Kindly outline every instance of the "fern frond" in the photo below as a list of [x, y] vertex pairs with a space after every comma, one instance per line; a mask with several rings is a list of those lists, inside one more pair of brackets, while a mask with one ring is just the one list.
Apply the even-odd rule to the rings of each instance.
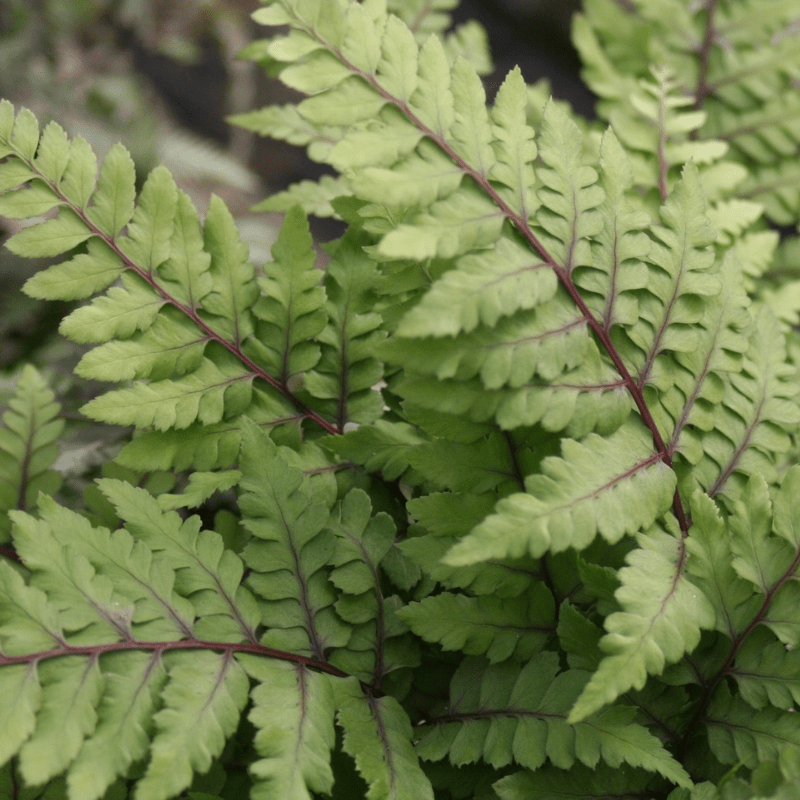
[[0, 430], [0, 542], [8, 542], [11, 525], [7, 512], [12, 509], [26, 510], [35, 508], [40, 493], [51, 495], [57, 491], [61, 482], [61, 476], [51, 468], [59, 453], [57, 442], [65, 424], [59, 417], [60, 408], [51, 389], [33, 366], [26, 366], [18, 377], [15, 392], [3, 417], [3, 426]]
[[262, 638], [262, 644], [323, 659], [328, 648], [346, 646], [351, 630], [335, 613], [334, 604], [337, 598], [326, 567], [335, 550], [335, 537], [327, 528], [330, 506], [320, 494], [313, 495], [300, 470], [290, 467], [280, 456], [271, 440], [253, 424], [245, 421], [240, 461], [242, 497], [241, 506], [247, 517], [244, 524], [253, 537], [243, 553], [245, 562], [252, 571], [247, 583], [259, 597], [264, 619], [269, 621], [270, 629]]
[[[598, 109], [630, 144], [636, 136], [642, 143], [658, 130], [666, 143], [668, 128], [661, 124], [639, 134], [629, 121], [636, 116], [635, 105], [641, 107], [639, 81], [648, 78], [654, 56], [643, 43], [660, 38], [658, 62], [671, 72], [670, 84], [693, 100], [693, 113], [705, 115], [705, 122], [689, 140], [677, 141], [678, 161], [693, 153], [718, 156], [720, 145], [730, 147], [725, 165], [708, 173], [709, 184], [722, 179], [727, 196], [756, 197], [772, 220], [784, 225], [796, 224], [800, 184], [794, 164], [800, 141], [794, 80], [798, 66], [796, 11], [789, 3], [770, 3], [768, 14], [760, 3], [750, 0], [730, 6], [713, 4], [689, 8], [678, 2], [667, 2], [655, 8], [639, 0], [624, 8], [608, 0], [589, 0], [575, 24], [575, 42], [585, 62], [584, 78], [603, 100]], [[670, 37], [660, 37], [661, 31], [670, 31]], [[685, 47], [690, 40], [698, 46]]]
[[370, 795], [377, 800], [433, 800], [433, 792], [430, 782], [421, 768], [412, 741], [413, 732], [407, 715], [400, 704], [392, 697], [365, 697], [352, 680], [337, 683], [338, 722], [344, 730], [343, 749], [355, 759], [357, 769], [369, 786]]
[[606, 655], [584, 689], [570, 713], [570, 721], [583, 719], [631, 688], [642, 689], [649, 674], [661, 674], [666, 664], [678, 661], [685, 652], [691, 652], [700, 642], [700, 630], [713, 627], [715, 616], [711, 604], [685, 575], [685, 552], [681, 540], [665, 532], [652, 531], [637, 537], [640, 547], [627, 557], [628, 565], [617, 573], [621, 584], [615, 595], [623, 610], [612, 614], [605, 621], [607, 635], [599, 642]]
[[628, 792], [632, 794], [646, 794], [650, 776], [644, 772], [637, 774], [627, 768], [624, 772], [601, 763], [590, 769], [580, 764], [575, 764], [567, 771], [546, 765], [534, 771], [520, 771], [499, 780], [493, 787], [500, 800], [566, 800], [571, 797], [575, 800], [590, 797], [604, 800]]
[[512, 662], [489, 666], [480, 658], [465, 659], [454, 676], [450, 688], [450, 700], [447, 712], [424, 724], [418, 750], [424, 760], [441, 760], [447, 756], [454, 765], [470, 763], [482, 759], [496, 768], [507, 766], [511, 761], [534, 771], [548, 761], [563, 770], [578, 761], [593, 768], [601, 759], [610, 766], [619, 767], [623, 762], [658, 772], [679, 785], [690, 785], [688, 776], [663, 748], [660, 742], [643, 728], [632, 722], [632, 710], [621, 707], [602, 713], [571, 726], [566, 722], [567, 710], [585, 683], [587, 674], [576, 670], [559, 674], [557, 655], [545, 652], [537, 654], [522, 668]]
[[276, 662], [243, 655], [238, 657], [245, 670], [259, 684], [252, 692], [253, 707], [248, 717], [257, 730], [254, 745], [260, 758], [251, 764], [250, 773], [255, 780], [252, 796], [290, 800], [312, 800], [311, 792], [329, 794], [333, 783], [333, 775], [328, 758], [334, 743], [334, 700], [332, 687], [327, 676], [307, 669], [304, 665]]
[[758, 710], [771, 706], [787, 711], [793, 708], [800, 700], [800, 673], [799, 669], [800, 653], [795, 650], [787, 650], [785, 646], [765, 631], [755, 631], [747, 640], [737, 654], [735, 666], [729, 671], [735, 680], [742, 698], [751, 706]]
[[[146, 796], [169, 798], [189, 785], [194, 771], [205, 771], [236, 727], [248, 693], [247, 681], [229, 652], [188, 654], [167, 652], [193, 640], [194, 605], [174, 591], [176, 572], [142, 542], [135, 542], [128, 532], [92, 528], [85, 519], [48, 501], [41, 521], [14, 511], [16, 547], [32, 573], [32, 587], [23, 586], [18, 577], [3, 576], [3, 668], [15, 662], [42, 661], [39, 670], [30, 670], [31, 687], [23, 696], [37, 700], [7, 755], [19, 750], [20, 768], [27, 782], [38, 784], [68, 769], [67, 783], [73, 796], [96, 798], [135, 761], [145, 756], [150, 745], [143, 729], [156, 725], [150, 764], [141, 783]], [[182, 574], [184, 590], [194, 594], [200, 615], [213, 622], [207, 632], [221, 632], [219, 609], [202, 597], [203, 579], [192, 585], [201, 573], [196, 562]], [[152, 508], [150, 520], [158, 525], [161, 512]], [[232, 606], [228, 603], [221, 618], [231, 619]], [[241, 627], [233, 640], [244, 641]], [[38, 702], [38, 685], [42, 686], [41, 706]], [[56, 699], [70, 696], [69, 704]]]
[[[590, 435], [581, 443], [565, 439], [561, 457], [549, 457], [543, 461], [541, 473], [528, 477], [525, 482], [526, 492], [515, 494], [498, 502], [496, 511], [450, 550], [445, 563], [456, 566], [494, 558], [518, 557], [527, 554], [537, 557], [550, 550], [556, 552], [572, 547], [579, 550], [587, 547], [599, 532], [607, 541], [615, 542], [624, 535], [645, 529], [669, 509], [675, 487], [675, 476], [653, 452], [649, 438], [638, 424], [628, 424], [606, 438]], [[615, 508], [625, 508], [625, 514], [619, 517]], [[568, 482], [559, 479], [569, 475]]]
[[375, 288], [380, 276], [374, 263], [365, 253], [363, 238], [347, 234], [339, 242], [326, 269], [324, 285], [328, 300], [326, 308], [328, 323], [318, 336], [321, 349], [320, 361], [304, 375], [304, 389], [322, 402], [316, 405], [329, 418], [334, 420], [338, 431], [343, 432], [348, 423], [372, 423], [382, 415], [384, 403], [380, 391], [373, 389], [383, 379], [383, 366], [374, 354], [385, 336], [382, 317], [373, 311], [375, 303]]
[[525, 661], [541, 650], [554, 632], [554, 603], [548, 589], [539, 583], [526, 593], [515, 598], [475, 597], [445, 592], [408, 605], [398, 614], [412, 631], [426, 641], [439, 643], [444, 650], [460, 650], [468, 655], [483, 655], [493, 664], [510, 658]]
[[790, 448], [790, 441], [785, 430], [792, 430], [800, 418], [797, 405], [794, 369], [785, 359], [785, 341], [779, 325], [768, 308], [761, 308], [750, 332], [749, 348], [745, 356], [741, 371], [731, 375], [730, 386], [723, 399], [724, 413], [717, 414], [715, 424], [720, 433], [714, 432], [703, 442], [704, 458], [693, 467], [693, 476], [710, 496], [736, 497], [750, 475], [761, 474], [773, 483], [777, 474], [776, 463]]
[[708, 728], [709, 744], [713, 753], [722, 764], [742, 763], [752, 769], [766, 760], [776, 760], [783, 749], [797, 751], [800, 746], [800, 739], [791, 713], [774, 708], [768, 707], [757, 712], [740, 698], [721, 685], [703, 723]]
[[254, 309], [259, 328], [258, 336], [251, 341], [252, 357], [261, 360], [284, 385], [297, 375], [313, 367], [319, 359], [319, 347], [312, 341], [324, 327], [327, 321], [324, 309], [325, 293], [319, 285], [321, 276], [315, 268], [315, 256], [307, 223], [301, 211], [296, 208], [287, 215], [272, 251], [275, 261], [265, 266], [266, 277], [260, 281], [262, 296]]
[[[165, 430], [234, 419], [255, 404], [250, 385], [257, 376], [267, 383], [267, 394], [276, 392], [331, 433], [334, 427], [300, 401], [288, 384], [294, 373], [312, 365], [300, 351], [314, 352], [314, 346], [297, 339], [318, 334], [320, 327], [294, 333], [295, 364], [284, 370], [281, 356], [268, 356], [273, 343], [269, 329], [255, 328], [255, 316], [265, 304], [272, 316], [299, 300], [292, 294], [272, 297], [256, 307], [260, 288], [229, 211], [217, 197], [212, 200], [203, 226], [186, 195], [178, 191], [169, 173], [161, 167], [148, 177], [137, 200], [134, 193], [134, 169], [126, 150], [118, 146], [109, 151], [95, 183], [96, 160], [83, 140], [69, 141], [59, 126], [49, 125], [39, 141], [35, 120], [23, 110], [15, 118], [13, 108], [4, 101], [1, 138], [10, 158], [26, 168], [7, 171], [6, 183], [14, 190], [2, 196], [8, 211], [28, 214], [41, 209], [44, 201], [60, 209], [57, 217], [25, 229], [8, 241], [13, 251], [30, 256], [62, 253], [88, 240], [85, 251], [36, 275], [27, 286], [32, 295], [52, 299], [86, 298], [104, 289], [108, 290], [63, 320], [61, 331], [77, 341], [102, 344], [85, 356], [78, 370], [83, 376], [106, 380], [140, 380], [134, 385], [94, 400], [85, 411], [100, 420]], [[279, 247], [281, 264], [295, 258], [310, 268], [308, 239], [289, 236], [303, 222], [292, 216]], [[273, 424], [298, 419], [282, 411], [270, 417]], [[33, 204], [24, 202], [31, 191], [25, 184], [31, 182]], [[315, 290], [316, 304], [321, 303], [321, 290]]]
[[490, 493], [476, 495], [447, 492], [442, 494], [434, 493], [411, 500], [408, 505], [409, 512], [418, 523], [409, 530], [412, 536], [399, 544], [403, 553], [422, 566], [431, 577], [448, 588], [464, 588], [477, 595], [496, 595], [500, 597], [516, 597], [523, 593], [540, 574], [537, 562], [531, 558], [493, 560], [475, 565], [452, 567], [442, 559], [465, 531], [474, 529], [495, 508], [496, 498]]

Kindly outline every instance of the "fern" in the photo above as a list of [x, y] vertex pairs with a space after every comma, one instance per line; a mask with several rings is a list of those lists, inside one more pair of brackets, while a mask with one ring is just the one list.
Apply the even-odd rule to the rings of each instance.
[[[31, 367], [21, 372], [0, 439], [4, 526], [0, 585], [1, 785], [72, 799], [201, 797], [538, 798], [631, 796], [675, 800], [794, 797], [800, 776], [798, 574], [800, 543], [795, 236], [768, 227], [799, 223], [795, 81], [798, 51], [792, 4], [587, 1], [573, 32], [602, 121], [587, 124], [512, 69], [488, 107], [481, 78], [490, 63], [483, 33], [472, 23], [450, 31], [452, 2], [272, 0], [253, 16], [283, 32], [246, 49], [306, 99], [236, 117], [242, 126], [300, 145], [338, 174], [293, 187], [261, 205], [288, 212], [268, 263], [256, 269], [222, 200], [213, 197], [203, 220], [163, 167], [152, 171], [137, 193], [134, 163], [119, 145], [100, 163], [83, 140], [0, 103], [0, 214], [29, 223], [6, 242], [19, 257], [66, 257], [32, 276], [24, 290], [37, 299], [81, 301], [62, 322], [61, 333], [86, 348], [75, 370], [79, 378], [119, 384], [83, 405], [86, 417], [134, 431], [83, 495], [52, 470], [61, 426], [54, 394]], [[319, 272], [305, 213], [336, 216], [348, 226]]]

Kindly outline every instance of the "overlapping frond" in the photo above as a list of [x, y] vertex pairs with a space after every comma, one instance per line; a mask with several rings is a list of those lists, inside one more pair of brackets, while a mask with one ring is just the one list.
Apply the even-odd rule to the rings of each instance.
[[599, 643], [606, 655], [582, 692], [570, 714], [571, 721], [583, 719], [631, 688], [642, 689], [648, 676], [662, 674], [665, 665], [676, 662], [687, 652], [691, 652], [699, 643], [701, 630], [713, 627], [714, 614], [711, 604], [685, 574], [685, 560], [684, 547], [680, 539], [662, 531], [651, 531], [637, 538], [641, 549], [634, 550], [627, 558], [627, 565], [617, 573], [621, 584], [615, 595], [622, 609], [605, 619], [606, 636]]
[[11, 526], [7, 512], [12, 509], [28, 510], [35, 507], [40, 492], [50, 496], [59, 488], [61, 476], [51, 468], [59, 453], [57, 442], [65, 424], [59, 417], [60, 408], [51, 389], [35, 368], [27, 365], [19, 375], [13, 397], [9, 400], [8, 409], [3, 415], [3, 425], [0, 429], [0, 541], [7, 542]]
[[[661, 144], [667, 143], [670, 131], [661, 118], [652, 126], [635, 126], [636, 115], [654, 118], [642, 104], [640, 81], [649, 80], [652, 62], [669, 71], [667, 83], [691, 100], [692, 108], [679, 135], [698, 128], [688, 141], [682, 134], [676, 143], [678, 160], [693, 157], [699, 161], [718, 156], [722, 147], [729, 147], [725, 164], [707, 172], [707, 186], [715, 185], [729, 196], [757, 199], [772, 220], [788, 226], [797, 222], [800, 191], [796, 163], [800, 145], [800, 132], [795, 82], [799, 63], [795, 7], [789, 2], [764, 4], [751, 0], [732, 4], [706, 3], [690, 7], [676, 0], [655, 5], [639, 0], [623, 6], [608, 0], [589, 0], [575, 24], [575, 41], [584, 61], [584, 79], [603, 100], [598, 109], [619, 131], [620, 137], [639, 149], [658, 132]], [[657, 57], [647, 44], [657, 41]], [[670, 147], [656, 148], [653, 153], [666, 153]], [[667, 169], [672, 161], [668, 158], [662, 162]]]
[[312, 415], [325, 431], [335, 427], [310, 410], [292, 391], [291, 381], [318, 361], [320, 348], [311, 341], [326, 326], [325, 299], [301, 212], [293, 211], [275, 247], [276, 262], [266, 268], [267, 278], [257, 277], [231, 215], [221, 200], [213, 197], [204, 222], [164, 168], [153, 170], [136, 198], [134, 169], [129, 154], [119, 145], [111, 149], [98, 172], [94, 155], [83, 140], [69, 141], [62, 129], [52, 122], [40, 135], [34, 117], [24, 109], [17, 114], [5, 100], [0, 113], [0, 142], [7, 160], [2, 166], [7, 192], [1, 197], [6, 214], [30, 217], [55, 208], [58, 215], [20, 231], [7, 242], [10, 249], [23, 256], [57, 256], [68, 252], [72, 257], [35, 275], [25, 287], [32, 296], [48, 299], [94, 299], [72, 312], [62, 323], [61, 332], [79, 342], [99, 344], [81, 360], [77, 373], [96, 380], [135, 382], [87, 403], [83, 412], [101, 421], [163, 431], [235, 422], [245, 412], [278, 426]]
[[[143, 494], [130, 503], [137, 489], [112, 482], [103, 487], [137, 534], [147, 534], [148, 543], [123, 529], [110, 533], [50, 501], [43, 504], [41, 521], [14, 511], [14, 544], [31, 573], [30, 585], [3, 564], [2, 596], [2, 681], [21, 692], [7, 711], [13, 734], [4, 738], [4, 759], [19, 752], [19, 767], [26, 781], [37, 785], [66, 770], [70, 797], [101, 797], [113, 781], [126, 774], [131, 764], [151, 753], [139, 790], [141, 797], [169, 798], [190, 784], [194, 773], [206, 771], [234, 731], [248, 695], [247, 679], [230, 652], [182, 653], [181, 647], [198, 648], [198, 635], [220, 636], [220, 642], [252, 642], [258, 614], [249, 593], [238, 585], [242, 564], [229, 552], [223, 554], [217, 534], [199, 532], [194, 520], [184, 523], [173, 513], [163, 516], [152, 497], [142, 506]], [[187, 556], [178, 569], [169, 562], [178, 551]], [[35, 660], [41, 665], [35, 670], [25, 665]]]
[[658, 772], [678, 784], [689, 785], [688, 777], [652, 734], [632, 721], [633, 710], [619, 707], [572, 725], [566, 722], [568, 709], [586, 682], [587, 674], [576, 669], [559, 674], [557, 656], [552, 653], [538, 653], [523, 668], [512, 661], [490, 666], [481, 658], [470, 658], [463, 661], [451, 682], [449, 707], [446, 712], [427, 723], [422, 729], [418, 750], [423, 759], [436, 761], [447, 757], [455, 765], [468, 764], [481, 759], [497, 768], [513, 763], [535, 771], [547, 761], [563, 770], [578, 762], [593, 767], [602, 761], [615, 768], [625, 763]]
[[[92, 800], [138, 779], [137, 799], [176, 796], [227, 753], [225, 742], [252, 729], [251, 795], [266, 800], [352, 794], [383, 800], [496, 795], [505, 800], [616, 795], [704, 800], [776, 794], [795, 785], [800, 754], [796, 717], [800, 541], [800, 468], [790, 468], [799, 429], [795, 287], [762, 292], [798, 255], [765, 224], [797, 222], [797, 104], [788, 93], [798, 69], [790, 0], [776, 0], [764, 16], [755, 0], [735, 4], [588, 0], [575, 34], [609, 129], [582, 123], [513, 69], [488, 107], [482, 77], [487, 58], [477, 26], [446, 32], [455, 0], [273, 0], [253, 16], [263, 24], [286, 26], [277, 38], [248, 49], [306, 97], [301, 103], [240, 116], [239, 124], [302, 146], [340, 174], [291, 188], [261, 205], [289, 211], [268, 265], [254, 268], [225, 204], [214, 198], [203, 221], [163, 168], [150, 173], [137, 197], [131, 158], [117, 145], [99, 167], [88, 145], [51, 124], [40, 135], [33, 115], [0, 104], [0, 213], [18, 220], [46, 217], [9, 239], [20, 256], [69, 256], [28, 281], [33, 296], [85, 301], [62, 324], [64, 334], [92, 347], [77, 366], [79, 376], [123, 384], [84, 406], [89, 417], [138, 429], [117, 460], [135, 471], [195, 469], [157, 497], [113, 477], [98, 482], [109, 530], [43, 496], [32, 516], [34, 480], [12, 474], [28, 441], [43, 445], [42, 475], [56, 434], [53, 399], [32, 382], [24, 403], [7, 414], [13, 504], [15, 568], [0, 564], [0, 690], [12, 700], [0, 709], [0, 754], [29, 784], [64, 778], [70, 800]], [[308, 225], [296, 203], [349, 225], [318, 271]], [[203, 505], [224, 491], [216, 534], [179, 510]]]

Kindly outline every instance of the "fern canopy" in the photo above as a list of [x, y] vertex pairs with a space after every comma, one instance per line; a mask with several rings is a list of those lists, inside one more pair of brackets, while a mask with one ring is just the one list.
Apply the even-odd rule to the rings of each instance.
[[[0, 430], [0, 653], [0, 794], [115, 800], [354, 797], [382, 800], [601, 797], [714, 800], [794, 796], [800, 781], [798, 570], [800, 563], [796, 238], [768, 227], [799, 224], [796, 10], [791, 2], [735, 4], [589, 0], [573, 26], [587, 81], [600, 98], [598, 122], [585, 122], [514, 68], [487, 105], [488, 50], [477, 25], [450, 28], [454, 0], [271, 0], [253, 18], [281, 32], [245, 50], [305, 98], [237, 117], [242, 126], [302, 146], [337, 173], [268, 198], [261, 207], [287, 212], [267, 264], [254, 265], [226, 203], [213, 197], [203, 219], [166, 169], [156, 168], [138, 187], [134, 163], [120, 144], [99, 161], [85, 141], [0, 101], [0, 215], [24, 222], [6, 243], [20, 257], [57, 259], [26, 282], [31, 297], [74, 302], [60, 332], [83, 347], [76, 375], [118, 385], [93, 396], [80, 410], [94, 422], [133, 428], [113, 462], [64, 483], [55, 468], [64, 421], [49, 382], [31, 366], [16, 375]], [[338, 217], [347, 232], [324, 246], [326, 266], [319, 270], [308, 213]]]

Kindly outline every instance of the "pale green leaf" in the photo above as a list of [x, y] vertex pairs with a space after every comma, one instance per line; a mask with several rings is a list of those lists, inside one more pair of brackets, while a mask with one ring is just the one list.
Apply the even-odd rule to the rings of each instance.
[[430, 289], [419, 303], [402, 320], [396, 331], [397, 335], [406, 337], [437, 336], [452, 336], [461, 331], [470, 332], [479, 325], [495, 326], [500, 318], [512, 314], [518, 310], [532, 308], [551, 299], [557, 289], [557, 278], [547, 264], [525, 247], [514, 240], [502, 236], [493, 251], [472, 254], [460, 259], [456, 268], [445, 273]]
[[161, 695], [164, 705], [154, 718], [156, 729], [150, 749], [150, 759], [145, 773], [137, 785], [137, 797], [141, 800], [168, 800], [189, 786], [194, 773], [204, 773], [210, 768], [213, 759], [221, 753], [226, 741], [236, 730], [248, 697], [248, 681], [245, 672], [229, 654], [218, 654], [208, 651], [170, 654], [167, 683]]
[[377, 70], [377, 79], [382, 89], [398, 101], [408, 103], [417, 86], [417, 59], [418, 49], [411, 30], [396, 16], [392, 15], [387, 19], [382, 42], [382, 54]]
[[481, 176], [488, 178], [496, 160], [495, 154], [492, 148], [492, 131], [488, 112], [486, 106], [486, 95], [479, 77], [473, 66], [463, 58], [458, 57], [453, 65], [451, 77], [451, 87], [455, 120], [451, 130], [454, 149], [465, 162]]
[[114, 283], [123, 271], [123, 264], [118, 255], [99, 239], [95, 238], [88, 241], [86, 253], [79, 253], [70, 260], [50, 267], [35, 274], [29, 278], [24, 287], [26, 294], [37, 299], [60, 300], [71, 300], [87, 298]]
[[[70, 144], [69, 155], [69, 160], [60, 183], [60, 189], [66, 199], [85, 212], [91, 199], [95, 205], [104, 201], [101, 193], [93, 197], [97, 179], [97, 159], [88, 142], [79, 136], [74, 138]], [[91, 210], [87, 217], [93, 221]], [[101, 190], [104, 188], [101, 183]]]
[[286, 384], [291, 377], [313, 367], [319, 359], [319, 347], [311, 342], [321, 331], [327, 322], [324, 306], [326, 294], [320, 285], [323, 275], [316, 267], [316, 259], [306, 217], [299, 207], [293, 207], [286, 216], [277, 239], [271, 250], [274, 261], [264, 266], [265, 276], [258, 281], [263, 294], [252, 310], [259, 321], [256, 328], [257, 341], [252, 344], [260, 362], [282, 383]]
[[160, 276], [165, 279], [164, 286], [175, 299], [194, 311], [212, 287], [212, 280], [208, 271], [211, 261], [210, 255], [203, 250], [203, 238], [198, 215], [188, 195], [179, 190], [175, 222], [172, 236], [170, 257], [159, 269]]
[[80, 752], [68, 771], [67, 784], [72, 795], [92, 800], [103, 797], [110, 784], [118, 777], [125, 775], [131, 764], [146, 756], [150, 742], [148, 734], [153, 714], [158, 710], [157, 696], [166, 681], [166, 673], [156, 654], [135, 651], [105, 655], [103, 659], [104, 679], [103, 695], [98, 707], [98, 724], [92, 733], [84, 742]]
[[378, 246], [378, 254], [387, 259], [410, 259], [421, 262], [434, 257], [449, 258], [474, 250], [485, 248], [492, 244], [499, 238], [505, 217], [501, 210], [477, 188], [469, 187], [433, 204], [426, 213], [420, 215], [410, 224], [400, 224], [383, 238]]
[[[127, 150], [120, 144], [116, 144], [110, 150], [103, 161], [98, 178], [97, 188], [89, 214], [89, 218], [98, 228], [109, 236], [116, 237], [124, 226], [128, 224], [134, 215], [135, 185], [135, 172], [133, 162]], [[156, 205], [152, 195], [157, 192], [153, 183], [147, 192], [143, 191], [140, 201], [145, 207], [147, 213], [169, 215], [170, 200], [168, 182], [161, 172], [152, 181], [161, 180], [164, 194], [163, 206]], [[137, 218], [137, 225], [142, 225], [141, 214]], [[144, 230], [141, 235], [146, 235]]]
[[210, 289], [203, 299], [203, 310], [213, 316], [212, 327], [229, 342], [239, 345], [253, 330], [251, 308], [258, 293], [253, 267], [248, 260], [248, 248], [242, 241], [230, 212], [220, 198], [212, 196], [205, 223], [204, 231], [205, 251], [211, 255], [209, 270], [212, 280]]
[[136, 330], [145, 330], [152, 325], [165, 301], [151, 290], [149, 285], [133, 273], [127, 272], [122, 275], [121, 286], [112, 286], [105, 295], [95, 298], [91, 304], [79, 307], [68, 316], [63, 319], [59, 329], [61, 333], [74, 341], [82, 343], [95, 342], [107, 342], [116, 336], [124, 338], [131, 336]]
[[6, 763], [19, 749], [35, 730], [36, 724], [36, 715], [41, 703], [41, 685], [36, 672], [30, 669], [28, 665], [23, 663], [14, 665], [4, 665], [0, 673], [0, 689], [5, 699], [0, 709], [0, 723], [4, 735], [0, 739], [0, 763]]
[[172, 315], [161, 313], [145, 331], [134, 334], [132, 338], [111, 341], [94, 348], [83, 356], [74, 371], [82, 377], [96, 380], [117, 382], [145, 378], [155, 381], [192, 372], [201, 365], [207, 340], [197, 328], [184, 318], [173, 319]]
[[47, 494], [55, 492], [61, 484], [60, 475], [51, 468], [59, 453], [57, 441], [63, 431], [64, 423], [59, 417], [60, 407], [47, 383], [33, 366], [25, 365], [18, 378], [15, 391], [3, 416], [3, 424], [0, 428], [0, 540], [7, 540], [10, 527], [9, 519], [5, 512], [13, 508], [30, 509], [37, 505], [40, 492]]
[[91, 418], [112, 424], [142, 427], [152, 426], [160, 430], [171, 428], [186, 428], [196, 420], [206, 424], [219, 422], [225, 418], [239, 414], [249, 405], [253, 373], [243, 366], [227, 363], [220, 366], [205, 357], [197, 369], [183, 377], [158, 381], [153, 383], [138, 383], [131, 387], [112, 391], [94, 399], [82, 407], [81, 411]]
[[426, 641], [440, 644], [443, 650], [460, 650], [469, 655], [485, 655], [492, 664], [513, 657], [524, 661], [542, 649], [555, 631], [555, 608], [549, 591], [541, 584], [517, 598], [475, 597], [445, 592], [405, 607], [397, 614], [415, 633]]
[[417, 88], [411, 99], [411, 105], [420, 121], [435, 134], [445, 136], [449, 131], [455, 119], [453, 95], [450, 90], [450, 68], [447, 56], [439, 38], [431, 35], [421, 46], [418, 55], [418, 71], [419, 79]]
[[615, 595], [623, 611], [612, 613], [606, 620], [607, 635], [599, 643], [606, 655], [569, 714], [571, 722], [584, 719], [631, 688], [641, 689], [649, 675], [662, 673], [666, 665], [677, 661], [687, 652], [691, 652], [699, 643], [701, 629], [713, 628], [715, 621], [714, 609], [709, 601], [684, 573], [683, 545], [681, 540], [656, 529], [637, 537], [640, 549], [632, 551], [627, 558], [628, 565], [617, 573], [621, 584]]
[[[135, 266], [150, 274], [169, 257], [173, 226], [177, 203], [177, 191], [172, 175], [163, 167], [157, 167], [148, 177], [142, 189], [137, 206], [127, 228], [127, 236], [119, 241], [120, 248]], [[130, 209], [129, 185], [128, 185], [130, 166], [126, 152], [117, 149], [109, 175], [109, 184], [121, 191], [119, 197], [114, 197], [103, 211], [106, 224], [112, 227], [126, 218]], [[112, 169], [124, 173], [119, 178]]]
[[511, 190], [508, 194], [510, 208], [527, 221], [539, 203], [532, 191], [535, 181], [533, 165], [537, 155], [537, 148], [534, 142], [534, 130], [526, 123], [526, 111], [528, 103], [527, 88], [518, 66], [508, 74], [497, 93], [491, 115], [493, 123], [492, 131], [494, 139], [492, 145], [498, 160], [492, 168], [490, 176], [493, 181], [498, 181]]
[[55, 207], [61, 204], [60, 198], [48, 187], [38, 181], [26, 187], [0, 195], [0, 215], [10, 219], [25, 219], [43, 215]]
[[335, 738], [333, 722], [334, 713], [333, 692], [327, 675], [309, 670], [303, 665], [239, 655], [238, 659], [248, 674], [259, 683], [252, 692], [253, 708], [249, 715], [250, 722], [257, 728], [254, 744], [258, 757], [249, 768], [254, 780], [252, 796], [258, 800], [312, 800], [312, 792], [329, 794], [333, 783], [333, 775], [329, 761]]
[[29, 258], [48, 257], [60, 255], [74, 248], [91, 237], [93, 233], [72, 210], [64, 208], [57, 217], [24, 229], [7, 240], [5, 244], [12, 253]]
[[102, 693], [103, 681], [97, 660], [84, 657], [50, 659], [38, 667], [39, 679], [42, 685], [41, 706], [37, 715], [36, 730], [19, 751], [19, 770], [27, 783], [40, 784], [60, 774], [73, 760], [80, 750], [84, 738], [93, 732], [97, 723], [96, 707]]
[[526, 493], [515, 494], [499, 502], [495, 513], [474, 529], [447, 554], [446, 562], [454, 567], [495, 558], [518, 557], [528, 553], [536, 558], [549, 550], [557, 552], [570, 547], [580, 550], [589, 545], [599, 532], [608, 542], [615, 542], [626, 534], [631, 535], [650, 525], [669, 508], [675, 486], [675, 476], [652, 450], [652, 443], [646, 431], [637, 424], [627, 424], [605, 439], [592, 433], [581, 442], [565, 440], [562, 445], [562, 457], [548, 457], [542, 463], [541, 473], [526, 478]]
[[419, 764], [412, 742], [414, 734], [407, 714], [393, 697], [365, 698], [353, 678], [345, 684], [337, 685], [337, 721], [344, 731], [343, 749], [355, 760], [358, 771], [370, 787], [368, 800], [433, 800], [433, 788]]

